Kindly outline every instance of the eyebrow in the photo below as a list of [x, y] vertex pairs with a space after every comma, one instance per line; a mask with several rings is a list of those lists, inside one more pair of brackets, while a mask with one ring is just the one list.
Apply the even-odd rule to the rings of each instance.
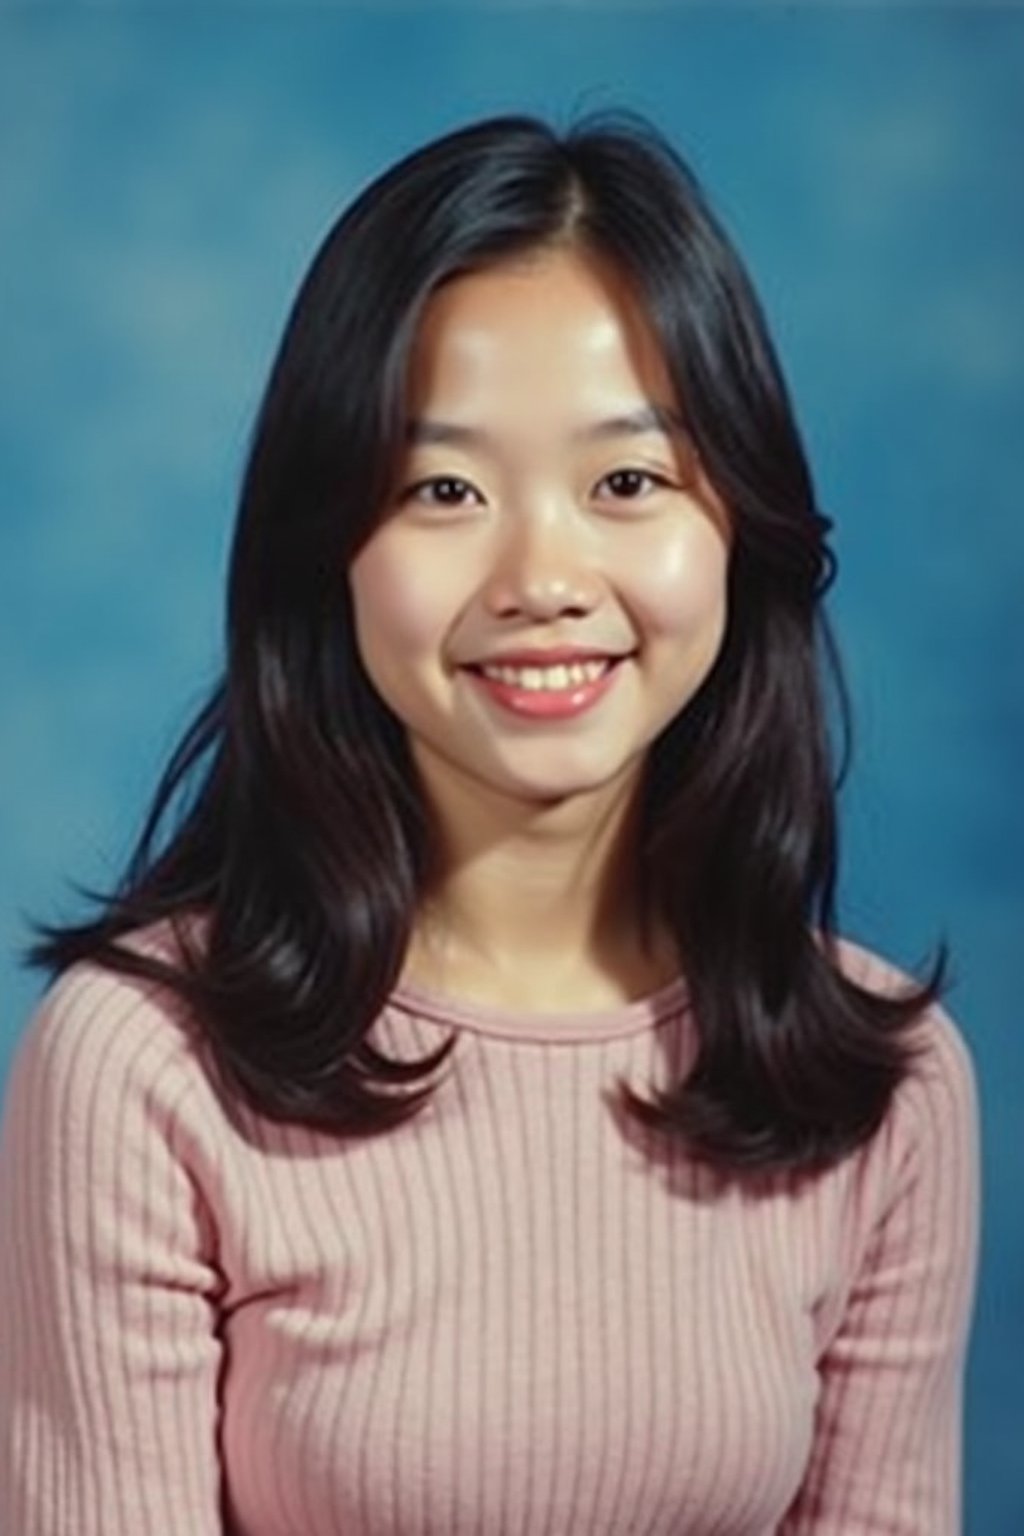
[[[676, 409], [649, 402], [636, 410], [588, 424], [572, 435], [575, 439], [589, 442], [618, 437], [658, 433], [668, 436], [689, 436], [682, 418]], [[472, 447], [489, 447], [492, 442], [490, 434], [484, 429], [436, 420], [418, 419], [409, 422], [406, 435], [409, 445], [435, 444]]]

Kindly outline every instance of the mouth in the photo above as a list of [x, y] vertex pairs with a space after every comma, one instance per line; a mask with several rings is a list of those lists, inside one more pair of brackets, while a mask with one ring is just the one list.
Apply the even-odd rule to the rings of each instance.
[[625, 658], [619, 657], [602, 657], [570, 662], [558, 662], [551, 665], [515, 665], [498, 663], [472, 665], [467, 669], [490, 681], [526, 692], [568, 692], [597, 683]]
[[465, 669], [477, 687], [503, 717], [516, 716], [525, 721], [552, 722], [571, 719], [585, 713], [598, 704], [614, 685], [616, 674], [627, 656], [591, 656], [577, 661], [557, 661], [550, 665], [495, 663], [471, 665]]

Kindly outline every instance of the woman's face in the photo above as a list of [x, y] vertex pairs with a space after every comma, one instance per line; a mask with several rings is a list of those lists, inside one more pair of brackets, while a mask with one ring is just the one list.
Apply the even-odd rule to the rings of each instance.
[[642, 315], [617, 273], [573, 250], [556, 248], [456, 279], [436, 291], [425, 308], [412, 353], [408, 389], [408, 437], [397, 496], [350, 566], [357, 643], [367, 673], [383, 700], [404, 724], [428, 794], [439, 804], [483, 789], [522, 802], [546, 803], [601, 790], [616, 795], [637, 781], [651, 743], [696, 693], [718, 654], [726, 619], [728, 521], [682, 430], [664, 360]]

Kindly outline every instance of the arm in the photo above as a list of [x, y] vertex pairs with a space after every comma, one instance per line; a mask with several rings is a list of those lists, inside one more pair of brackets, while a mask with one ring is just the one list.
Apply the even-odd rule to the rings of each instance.
[[930, 1052], [898, 1092], [888, 1153], [890, 1161], [886, 1192], [838, 1328], [818, 1365], [821, 1382], [812, 1454], [801, 1490], [777, 1536], [958, 1536], [961, 1528], [961, 1431], [963, 1372], [974, 1290], [978, 1248], [979, 1170], [975, 1084], [968, 1053], [949, 1020], [937, 1009], [929, 1020]]
[[222, 1535], [215, 1436], [220, 1349], [215, 1334], [216, 1276], [212, 1225], [190, 1170], [189, 1102], [196, 1089], [179, 1034], [138, 985], [90, 970], [67, 976], [39, 1011], [23, 1041], [8, 1089], [0, 1152], [0, 1530], [26, 1536]]

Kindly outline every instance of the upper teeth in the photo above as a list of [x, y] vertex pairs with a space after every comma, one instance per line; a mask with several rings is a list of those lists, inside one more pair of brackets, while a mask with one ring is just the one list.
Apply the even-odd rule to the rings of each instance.
[[555, 690], [578, 686], [595, 681], [602, 676], [611, 664], [608, 659], [588, 661], [569, 665], [561, 664], [549, 667], [525, 667], [521, 668], [499, 665], [484, 665], [480, 669], [486, 677], [528, 690], [550, 689]]

